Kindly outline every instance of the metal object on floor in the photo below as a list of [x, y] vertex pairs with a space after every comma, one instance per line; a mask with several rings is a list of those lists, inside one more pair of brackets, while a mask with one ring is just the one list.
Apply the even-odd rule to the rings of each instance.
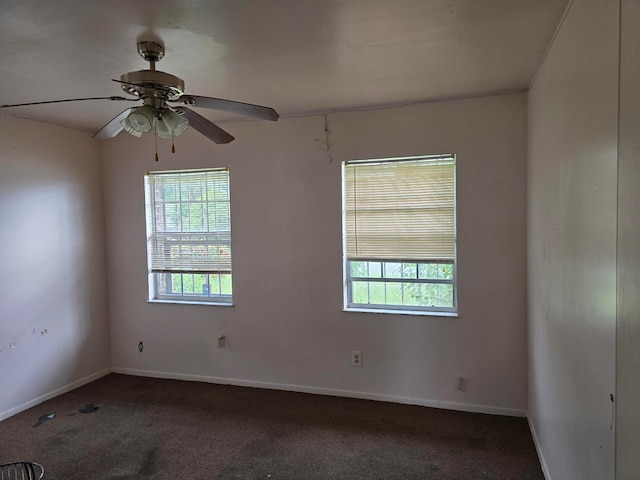
[[44, 469], [40, 464], [33, 462], [16, 462], [14, 463], [0, 465], [0, 480], [38, 480], [43, 478], [44, 474]]

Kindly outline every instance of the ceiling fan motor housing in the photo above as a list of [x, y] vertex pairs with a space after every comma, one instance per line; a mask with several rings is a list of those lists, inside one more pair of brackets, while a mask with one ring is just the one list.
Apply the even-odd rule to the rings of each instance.
[[143, 99], [150, 97], [160, 98], [165, 101], [174, 101], [184, 94], [185, 88], [184, 81], [178, 77], [164, 72], [152, 70], [140, 70], [142, 71], [129, 72], [121, 75], [120, 79], [122, 83], [121, 87], [126, 93], [137, 96]]

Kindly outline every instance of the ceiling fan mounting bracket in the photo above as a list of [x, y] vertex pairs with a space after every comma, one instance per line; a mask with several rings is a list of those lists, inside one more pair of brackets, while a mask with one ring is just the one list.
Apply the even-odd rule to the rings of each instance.
[[139, 55], [147, 61], [150, 62], [156, 62], [163, 58], [165, 52], [164, 45], [156, 42], [150, 41], [141, 41], [137, 43], [137, 47]]

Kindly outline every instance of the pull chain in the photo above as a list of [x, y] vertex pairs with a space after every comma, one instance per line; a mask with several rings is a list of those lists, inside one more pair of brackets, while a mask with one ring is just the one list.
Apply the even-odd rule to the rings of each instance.
[[157, 120], [154, 119], [154, 129], [155, 149], [155, 160], [157, 163], [159, 159], [158, 155], [157, 138], [158, 138], [157, 133]]

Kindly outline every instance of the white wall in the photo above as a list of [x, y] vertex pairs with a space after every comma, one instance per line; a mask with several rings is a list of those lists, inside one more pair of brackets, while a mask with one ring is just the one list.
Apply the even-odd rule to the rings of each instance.
[[615, 391], [616, 249], [618, 51], [618, 3], [607, 0], [575, 0], [557, 36], [529, 95], [528, 231], [529, 343], [529, 414], [548, 480], [602, 480], [614, 478], [614, 405], [610, 397]]
[[0, 115], [0, 335], [0, 419], [36, 404], [52, 395], [79, 385], [106, 372], [110, 367], [109, 336], [106, 308], [102, 194], [98, 146], [87, 134], [55, 126]]
[[621, 0], [620, 126], [618, 248], [618, 312], [617, 333], [616, 458], [616, 480], [637, 480], [640, 470], [640, 457], [638, 453], [640, 445], [640, 376], [638, 370], [640, 359], [640, 198], [638, 192], [640, 181], [640, 95], [640, 57], [638, 47], [640, 43], [640, 3], [634, 0]]
[[[154, 162], [153, 136], [137, 139], [123, 134], [102, 144], [106, 212], [108, 281], [113, 365], [117, 371], [143, 375], [164, 376], [338, 394], [465, 409], [523, 415], [526, 409], [525, 207], [526, 197], [526, 94], [516, 94], [364, 112], [339, 113], [328, 116], [332, 163], [324, 163], [324, 117], [289, 118], [274, 122], [229, 123], [224, 126], [238, 139], [229, 145], [217, 146], [191, 129], [177, 139], [177, 153], [171, 156], [168, 141], [160, 142], [160, 162]], [[447, 153], [458, 154], [458, 230], [459, 318], [342, 312], [341, 217], [340, 161], [357, 158]], [[231, 181], [234, 285], [234, 307], [147, 304], [147, 271], [144, 220], [143, 174], [148, 170], [209, 167], [229, 166]], [[350, 351], [363, 350], [364, 368], [350, 367]], [[468, 379], [466, 392], [455, 391], [456, 379], [460, 374]], [[216, 349], [218, 334], [227, 335], [228, 348]], [[139, 354], [137, 346], [142, 339], [146, 348]]]

